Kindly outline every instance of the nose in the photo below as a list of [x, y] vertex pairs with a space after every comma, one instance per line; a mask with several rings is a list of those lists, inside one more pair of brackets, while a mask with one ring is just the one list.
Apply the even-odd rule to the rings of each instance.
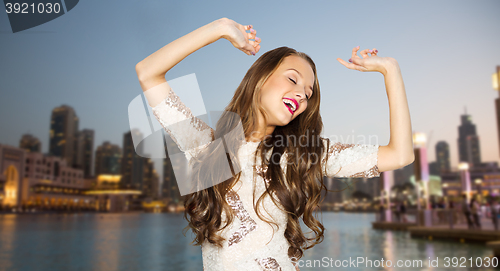
[[298, 89], [294, 90], [294, 92], [295, 96], [299, 98], [300, 102], [301, 101], [306, 98], [305, 91], [302, 89]]

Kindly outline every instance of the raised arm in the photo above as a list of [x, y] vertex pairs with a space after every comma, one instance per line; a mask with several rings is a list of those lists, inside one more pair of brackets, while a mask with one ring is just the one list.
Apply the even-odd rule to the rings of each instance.
[[[227, 18], [221, 18], [199, 28], [173, 41], [147, 57], [136, 65], [136, 70], [143, 92], [151, 88], [165, 82], [165, 75], [169, 70], [186, 57], [197, 50], [222, 38], [228, 39], [234, 46], [249, 55], [254, 54], [260, 50], [260, 39], [255, 37], [256, 31], [252, 29], [251, 25], [243, 26]], [[153, 107], [163, 99], [168, 96], [168, 93], [162, 93], [163, 95], [159, 97], [155, 96], [151, 98]], [[257, 39], [253, 42], [249, 39]], [[251, 33], [245, 31], [250, 29]]]
[[[249, 39], [257, 39], [251, 25], [243, 26], [227, 18], [222, 18], [205, 25], [166, 45], [143, 60], [136, 65], [136, 70], [140, 84], [155, 117], [178, 146], [180, 150], [184, 152], [188, 160], [195, 156], [208, 144], [214, 139], [214, 130], [200, 119], [193, 115], [191, 111], [179, 98], [165, 79], [165, 74], [174, 66], [195, 51], [222, 38], [226, 38], [237, 48], [248, 54], [255, 54], [260, 48], [260, 41], [249, 41]], [[251, 33], [246, 33], [246, 30], [251, 30]]]
[[362, 58], [357, 55], [359, 46], [352, 50], [352, 56], [348, 63], [339, 58], [337, 60], [347, 68], [362, 71], [377, 71], [384, 75], [386, 91], [388, 97], [390, 114], [390, 143], [386, 146], [380, 146], [378, 152], [378, 169], [380, 172], [398, 169], [410, 164], [414, 161], [411, 121], [405, 90], [400, 68], [398, 63], [394, 58], [377, 56], [378, 51], [375, 48], [371, 50], [367, 49], [360, 52]]
[[386, 72], [384, 75], [386, 91], [388, 97], [390, 116], [390, 140], [388, 146], [380, 146], [379, 159], [379, 170], [384, 171], [398, 169], [414, 162], [414, 157], [411, 122], [408, 104], [401, 72], [398, 64], [395, 59], [389, 59], [391, 60], [386, 67]]

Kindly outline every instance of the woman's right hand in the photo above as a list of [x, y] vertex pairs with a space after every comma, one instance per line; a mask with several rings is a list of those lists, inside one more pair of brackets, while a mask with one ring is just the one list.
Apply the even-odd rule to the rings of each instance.
[[[222, 38], [224, 38], [231, 42], [234, 47], [242, 51], [248, 55], [255, 55], [260, 49], [260, 45], [261, 39], [256, 36], [256, 30], [252, 29], [252, 25], [242, 25], [230, 19], [226, 18], [222, 18], [221, 21], [223, 23], [224, 27]], [[247, 33], [248, 29], [251, 33]]]

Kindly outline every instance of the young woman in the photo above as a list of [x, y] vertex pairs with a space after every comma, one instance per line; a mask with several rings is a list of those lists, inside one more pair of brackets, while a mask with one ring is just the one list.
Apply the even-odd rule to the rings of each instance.
[[[296, 270], [304, 249], [309, 249], [323, 240], [324, 227], [313, 215], [319, 206], [322, 190], [326, 188], [322, 177], [374, 177], [385, 171], [397, 169], [412, 163], [414, 159], [410, 116], [402, 77], [397, 61], [389, 57], [379, 57], [376, 49], [360, 51], [361, 57], [357, 55], [360, 46], [353, 49], [350, 63], [338, 58], [339, 62], [349, 69], [379, 72], [384, 75], [390, 110], [390, 143], [386, 146], [333, 143], [327, 138], [320, 137], [323, 125], [320, 113], [320, 88], [315, 64], [308, 55], [287, 47], [276, 48], [261, 55], [249, 69], [217, 124], [215, 131], [191, 113], [166, 82], [165, 73], [191, 53], [221, 38], [227, 39], [235, 47], [248, 55], [254, 55], [260, 51], [260, 39], [251, 25], [241, 25], [226, 17], [203, 26], [163, 47], [137, 64], [136, 69], [140, 83], [155, 116], [186, 156], [198, 181], [208, 188], [187, 195], [185, 199], [185, 216], [195, 236], [196, 245], [202, 245], [203, 270]], [[217, 144], [210, 144], [230, 133], [239, 123], [242, 127], [244, 139]], [[221, 161], [230, 164], [232, 176], [228, 178], [220, 174]], [[309, 238], [304, 235], [299, 222], [300, 218], [316, 235]]]

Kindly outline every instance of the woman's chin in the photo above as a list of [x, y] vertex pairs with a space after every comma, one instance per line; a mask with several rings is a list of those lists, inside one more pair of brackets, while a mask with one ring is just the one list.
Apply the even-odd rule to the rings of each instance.
[[281, 121], [280, 125], [277, 126], [285, 126], [289, 124], [292, 120], [292, 117], [287, 117], [289, 118], [284, 117], [282, 118], [280, 118], [280, 123]]

